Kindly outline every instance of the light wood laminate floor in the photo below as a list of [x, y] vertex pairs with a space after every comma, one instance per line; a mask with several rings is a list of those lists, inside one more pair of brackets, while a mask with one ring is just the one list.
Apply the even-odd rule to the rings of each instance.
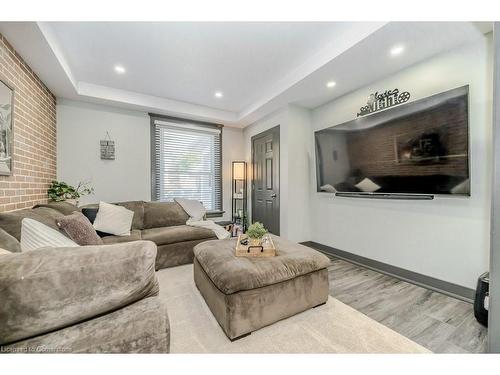
[[330, 294], [337, 299], [410, 339], [436, 353], [478, 353], [485, 352], [486, 348], [487, 329], [478, 323], [474, 317], [472, 304], [412, 284], [398, 279], [330, 256], [333, 264], [329, 267], [330, 289]]

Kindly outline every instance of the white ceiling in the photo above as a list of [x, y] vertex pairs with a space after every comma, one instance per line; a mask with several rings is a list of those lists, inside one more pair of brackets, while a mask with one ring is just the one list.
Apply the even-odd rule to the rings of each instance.
[[[335, 23], [154, 23], [92, 22], [49, 23], [65, 54], [75, 78], [80, 81], [161, 97], [169, 98], [238, 113], [259, 98], [259, 93], [274, 80], [283, 78], [312, 55], [316, 54], [347, 25]], [[118, 75], [112, 69], [117, 63], [126, 67], [126, 74]], [[213, 93], [218, 90], [224, 93], [223, 99], [216, 99]]]
[[[212, 121], [217, 121], [236, 126], [244, 126], [289, 103], [314, 108], [350, 91], [386, 76], [433, 55], [478, 38], [490, 28], [489, 24], [478, 24], [466, 22], [450, 23], [368, 23], [364, 22], [294, 23], [290, 22], [276, 23], [125, 22], [94, 22], [6, 23], [0, 22], [0, 30], [57, 96]], [[397, 58], [391, 58], [387, 52], [394, 44], [405, 44], [405, 53]], [[113, 68], [118, 64], [126, 68], [126, 73], [118, 76]], [[324, 84], [333, 78], [337, 83], [334, 89], [327, 89]], [[214, 91], [223, 91], [223, 99], [214, 98]]]

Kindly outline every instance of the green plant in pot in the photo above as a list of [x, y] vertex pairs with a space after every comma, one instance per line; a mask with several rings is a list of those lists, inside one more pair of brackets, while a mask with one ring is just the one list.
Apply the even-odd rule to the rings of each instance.
[[253, 246], [259, 246], [261, 243], [262, 238], [267, 232], [267, 231], [261, 222], [255, 222], [254, 223], [250, 225], [246, 232], [250, 240], [250, 244]]
[[78, 199], [83, 196], [93, 194], [94, 192], [94, 188], [90, 186], [90, 182], [79, 182], [76, 188], [64, 182], [60, 181], [52, 181], [52, 182], [47, 191], [49, 201], [59, 202], [64, 201], [77, 205], [78, 203]]

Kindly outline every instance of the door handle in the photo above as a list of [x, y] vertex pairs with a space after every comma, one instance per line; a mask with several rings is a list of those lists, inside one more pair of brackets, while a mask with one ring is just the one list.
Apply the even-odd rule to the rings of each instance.
[[271, 196], [271, 198], [276, 198], [277, 196], [277, 194], [276, 193], [272, 193]]

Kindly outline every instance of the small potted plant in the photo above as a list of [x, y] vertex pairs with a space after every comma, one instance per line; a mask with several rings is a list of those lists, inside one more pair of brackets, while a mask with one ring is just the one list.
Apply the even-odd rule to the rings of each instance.
[[76, 188], [64, 182], [57, 181], [53, 181], [47, 191], [49, 200], [50, 201], [58, 202], [63, 201], [74, 204], [74, 205], [78, 205], [78, 199], [82, 196], [89, 195], [94, 193], [94, 188], [90, 186], [90, 182], [79, 182]]
[[262, 223], [258, 222], [254, 222], [253, 224], [249, 226], [246, 233], [248, 236], [250, 240], [250, 245], [253, 246], [260, 246], [262, 238], [267, 232]]

